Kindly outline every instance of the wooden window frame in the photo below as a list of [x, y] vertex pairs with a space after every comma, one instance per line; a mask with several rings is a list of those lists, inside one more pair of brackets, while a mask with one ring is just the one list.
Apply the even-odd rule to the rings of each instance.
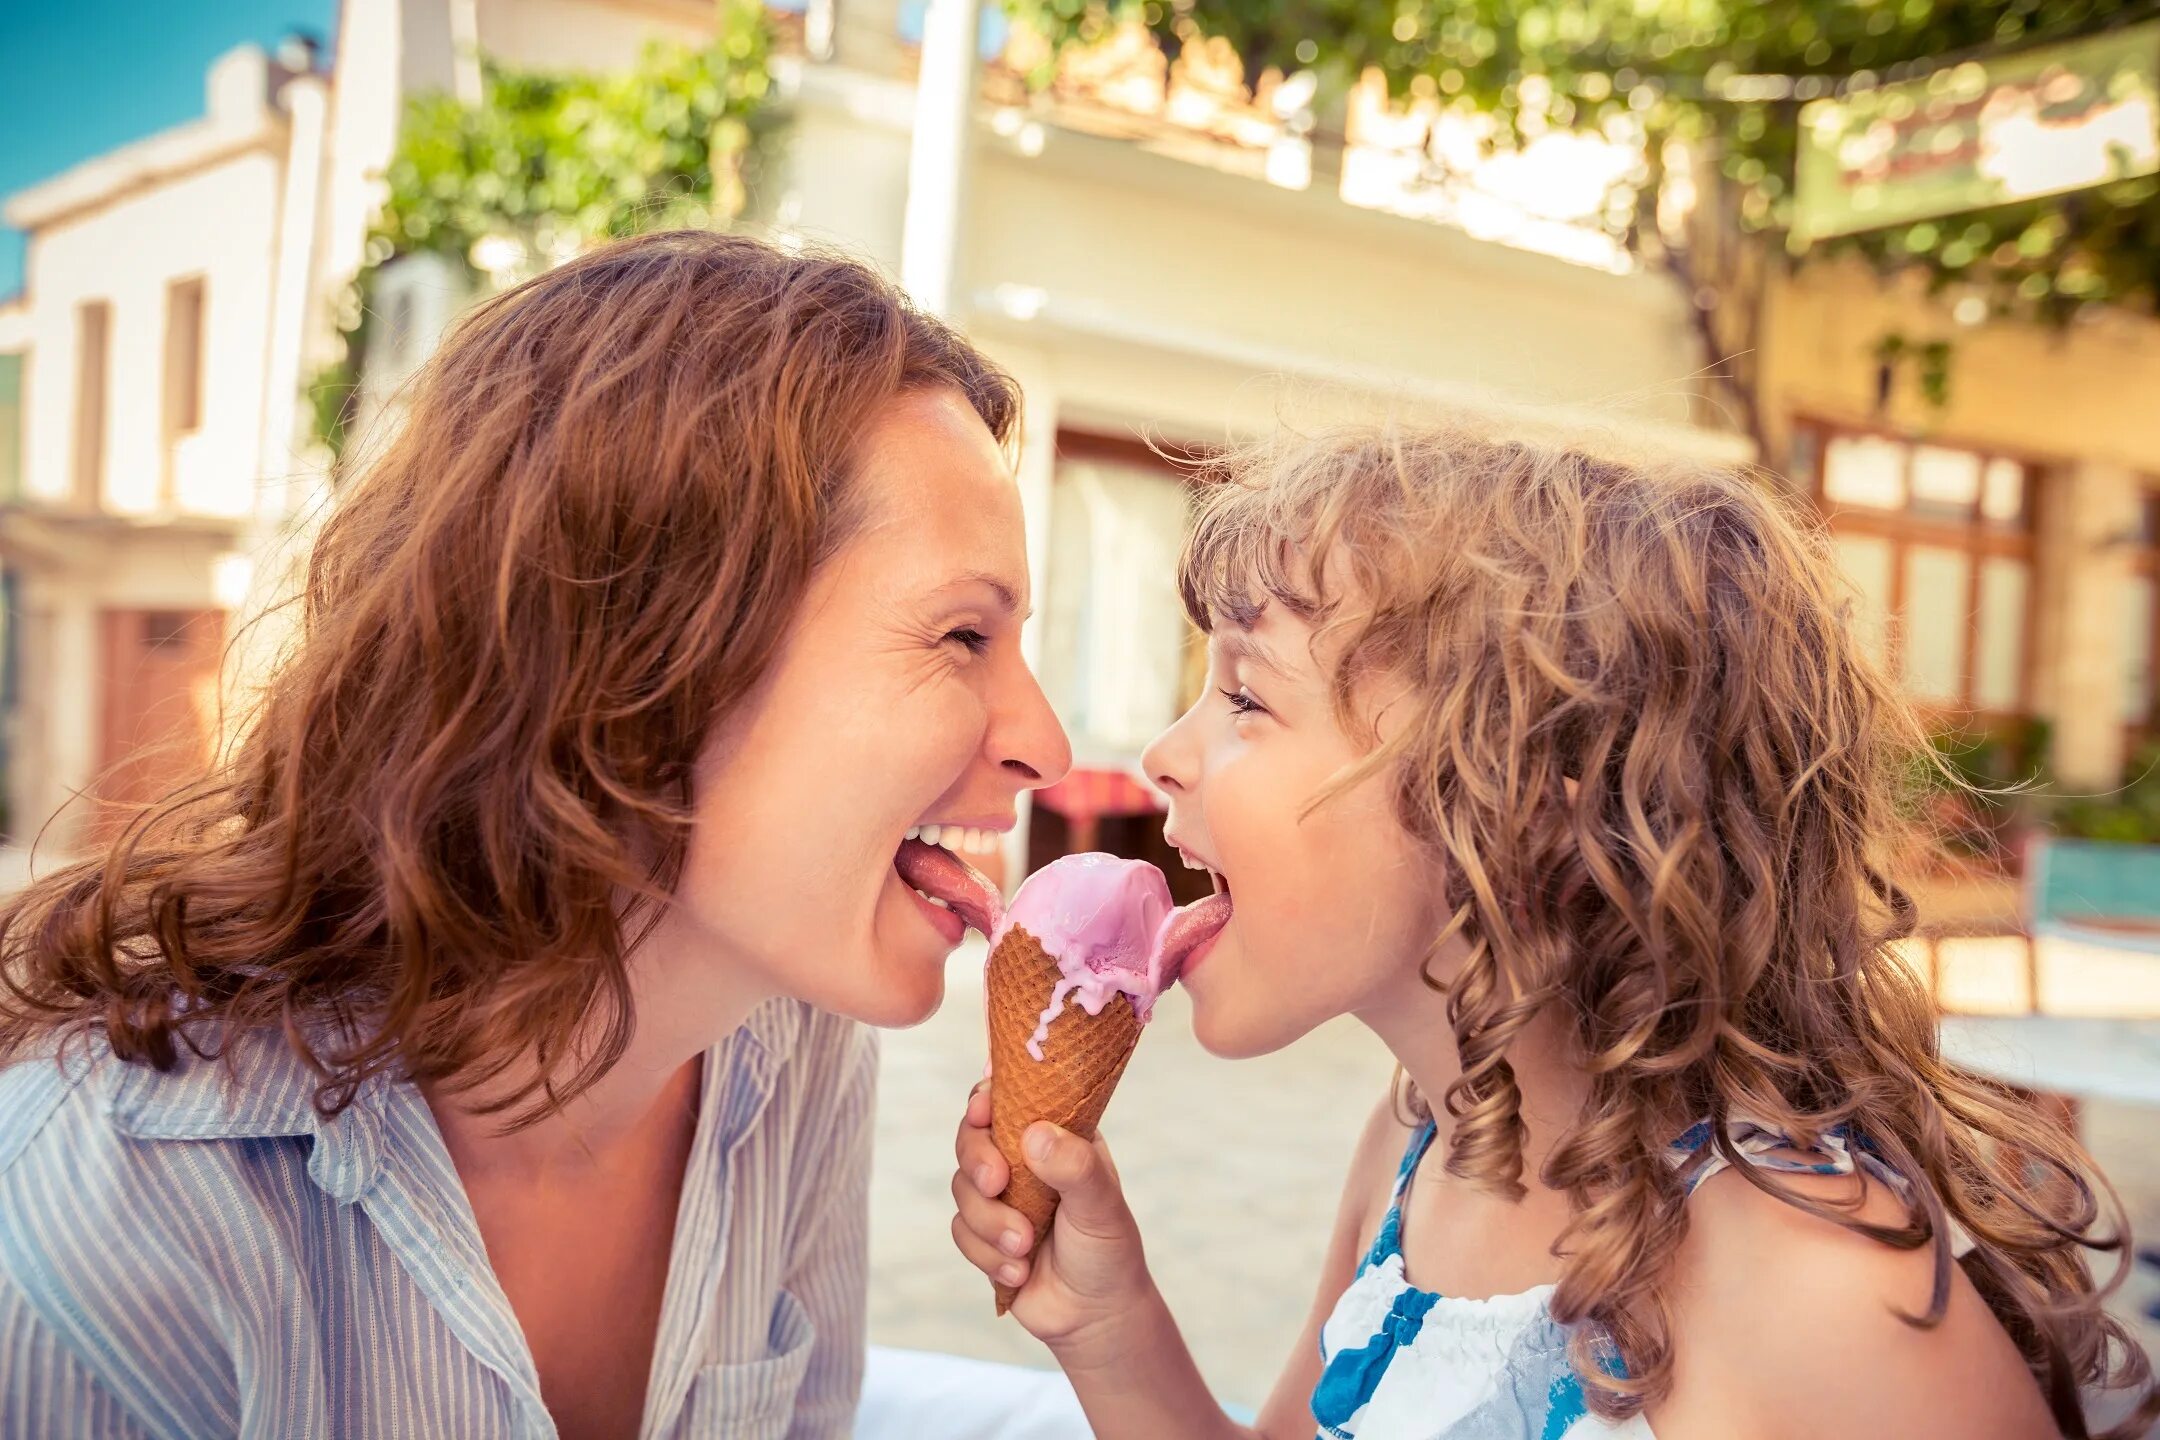
[[[1883, 538], [1891, 547], [1885, 663], [1903, 686], [1907, 554], [1914, 546], [1954, 550], [1966, 556], [1965, 641], [1957, 700], [1915, 696], [1913, 701], [1929, 714], [1977, 722], [1984, 727], [2022, 722], [2033, 714], [2039, 604], [2038, 547], [2035, 526], [2039, 496], [2051, 463], [2029, 454], [1942, 437], [1918, 437], [1889, 428], [1803, 416], [1793, 424], [1794, 441], [1807, 434], [1815, 447], [1811, 473], [1805, 477], [1807, 492], [1832, 532]], [[2008, 461], [2020, 467], [2024, 483], [2019, 518], [2013, 525], [1986, 520], [1977, 498], [1968, 517], [1959, 520], [1911, 509], [1913, 455], [1921, 446], [1951, 450], [1977, 457], [1983, 472], [1992, 461]], [[2014, 709], [1982, 708], [1975, 696], [1981, 652], [1981, 603], [1985, 560], [2010, 559], [2024, 563], [2027, 578]], [[1826, 495], [1827, 457], [1831, 443], [1844, 437], [1891, 440], [1905, 447], [1903, 481], [1906, 509], [1890, 510], [1834, 502]]]
[[2160, 738], [2160, 483], [2148, 481], [2139, 500], [2143, 509], [2141, 537], [2132, 553], [2130, 565], [2132, 573], [2150, 580], [2152, 587], [2152, 606], [2147, 618], [2147, 680], [2149, 692], [2144, 718], [2125, 722], [2125, 755], [2134, 755], [2145, 743]]
[[1163, 473], [1191, 484], [1195, 478], [1192, 468], [1206, 463], [1216, 452], [1215, 448], [1184, 441], [1158, 440], [1154, 446], [1134, 436], [1110, 434], [1094, 430], [1060, 427], [1055, 438], [1057, 460], [1097, 461]]
[[113, 305], [109, 299], [86, 299], [76, 306], [75, 342], [74, 431], [71, 484], [74, 503], [83, 510], [96, 510], [104, 505], [111, 395]]
[[[208, 294], [206, 276], [196, 274], [171, 278], [165, 287], [161, 421], [161, 465], [159, 503], [168, 510], [177, 504], [177, 448], [181, 440], [201, 431], [207, 378], [207, 346]], [[192, 293], [193, 314], [193, 355], [186, 354], [177, 325], [182, 299]]]

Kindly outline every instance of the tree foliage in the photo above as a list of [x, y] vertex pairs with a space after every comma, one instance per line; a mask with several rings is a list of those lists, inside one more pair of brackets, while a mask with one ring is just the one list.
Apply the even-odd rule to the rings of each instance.
[[476, 104], [439, 92], [411, 97], [385, 181], [388, 192], [369, 238], [366, 263], [343, 303], [338, 325], [345, 336], [346, 359], [312, 384], [318, 435], [334, 449], [340, 444], [365, 352], [374, 274], [399, 256], [430, 251], [453, 260], [477, 281], [495, 285], [522, 278], [604, 239], [665, 227], [725, 224], [741, 211], [758, 141], [769, 128], [771, 28], [759, 0], [719, 0], [715, 38], [704, 47], [654, 41], [630, 70], [587, 73], [528, 69], [481, 57], [482, 95]]
[[[1721, 199], [1740, 231], [1781, 240], [1789, 231], [1801, 104], [1850, 84], [1907, 79], [1953, 61], [2084, 35], [2160, 15], [2153, 0], [1481, 0], [1006, 0], [1016, 19], [1062, 44], [1091, 39], [1113, 20], [1137, 16], [1171, 49], [1200, 37], [1222, 37], [1244, 57], [1249, 71], [1313, 69], [1334, 83], [1376, 67], [1398, 93], [1414, 91], [1495, 115], [1512, 134], [1544, 124], [1603, 129], [1622, 116], [1645, 137], [1653, 166], [1665, 139], [1690, 141], [1714, 159]], [[1999, 307], [2061, 317], [2099, 301], [2160, 309], [2160, 179], [2147, 177], [2060, 196], [1878, 230], [1799, 250], [1799, 259], [1856, 251], [1883, 268], [1924, 266], [1936, 283], [1978, 284]], [[1787, 79], [1786, 93], [1762, 96], [1740, 81], [1750, 76]], [[1619, 214], [1611, 222], [1642, 241], [1640, 215]]]
[[701, 48], [655, 41], [630, 71], [594, 74], [526, 70], [484, 59], [482, 101], [472, 106], [439, 92], [412, 100], [386, 180], [390, 191], [377, 225], [378, 246], [395, 253], [431, 250], [475, 264], [472, 248], [484, 241], [515, 240], [539, 256], [557, 255], [603, 239], [666, 225], [725, 222], [742, 208], [744, 159], [759, 128], [769, 90], [768, 33], [756, 7], [737, 5], [722, 10], [729, 23], [713, 44]]

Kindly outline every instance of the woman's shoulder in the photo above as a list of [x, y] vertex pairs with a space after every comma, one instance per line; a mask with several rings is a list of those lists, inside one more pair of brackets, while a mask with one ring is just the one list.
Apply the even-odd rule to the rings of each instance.
[[[77, 1099], [100, 1057], [87, 1053], [59, 1054], [49, 1047], [40, 1047], [0, 1065], [0, 1180], [4, 1180], [29, 1150], [38, 1144], [71, 1101]], [[60, 1121], [63, 1130], [94, 1118], [94, 1107], [86, 1107], [90, 1113], [78, 1113]]]
[[261, 1276], [279, 1248], [277, 1231], [251, 1219], [263, 1195], [283, 1188], [264, 1184], [262, 1148], [248, 1149], [232, 1131], [246, 1116], [247, 1095], [211, 1098], [226, 1093], [208, 1074], [214, 1063], [190, 1056], [168, 1073], [121, 1061], [96, 1042], [15, 1060], [0, 1072], [0, 1262], [0, 1276], [15, 1306], [80, 1346], [131, 1332], [149, 1315], [167, 1332], [224, 1335], [238, 1318], [227, 1300], [243, 1276]]
[[[1948, 1298], [1936, 1324], [1914, 1323], [1929, 1314], [1937, 1280], [1936, 1247], [1898, 1248], [1780, 1198], [1730, 1169], [1705, 1182], [1690, 1202], [1688, 1229], [1671, 1278], [1676, 1389], [1656, 1424], [1661, 1440], [1716, 1433], [1737, 1414], [1754, 1416], [1760, 1433], [2019, 1436], [2052, 1434], [2045, 1406], [2016, 1348], [1956, 1262], [1948, 1263]], [[1767, 1180], [1852, 1222], [1897, 1229], [1911, 1219], [1906, 1202], [1881, 1180], [1864, 1174], [1775, 1174]]]
[[[169, 1069], [120, 1059], [95, 1034], [16, 1059], [0, 1070], [0, 1208], [16, 1223], [0, 1228], [0, 1264], [18, 1270], [33, 1254], [49, 1266], [67, 1264], [66, 1234], [97, 1235], [101, 1252], [129, 1248], [109, 1243], [114, 1236], [149, 1237], [144, 1243], [200, 1253], [224, 1240], [239, 1252], [258, 1250], [263, 1237], [220, 1218], [279, 1187], [264, 1187], [266, 1169], [293, 1164], [334, 1192], [345, 1181], [339, 1161], [364, 1148], [372, 1118], [358, 1103], [342, 1115], [325, 1117], [316, 1112], [313, 1074], [277, 1041], [247, 1042], [226, 1058], [207, 1058], [184, 1046]], [[293, 1136], [312, 1136], [314, 1147], [274, 1147], [251, 1142]]]

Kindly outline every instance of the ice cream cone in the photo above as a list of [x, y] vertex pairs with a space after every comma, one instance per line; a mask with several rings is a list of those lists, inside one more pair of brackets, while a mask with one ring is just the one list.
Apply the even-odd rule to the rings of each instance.
[[[1062, 975], [1059, 964], [1033, 935], [1015, 925], [1006, 932], [989, 957], [986, 984], [992, 1079], [992, 1138], [1010, 1165], [1010, 1183], [1000, 1198], [1030, 1219], [1037, 1248], [1048, 1233], [1060, 1197], [1026, 1167], [1021, 1140], [1029, 1125], [1044, 1119], [1090, 1141], [1141, 1034], [1142, 1023], [1125, 995], [1115, 995], [1093, 1016], [1077, 1005], [1067, 1004], [1047, 1028], [1039, 1061], [1028, 1048]], [[1000, 1283], [995, 1287], [997, 1314], [1004, 1315], [1017, 1292]]]

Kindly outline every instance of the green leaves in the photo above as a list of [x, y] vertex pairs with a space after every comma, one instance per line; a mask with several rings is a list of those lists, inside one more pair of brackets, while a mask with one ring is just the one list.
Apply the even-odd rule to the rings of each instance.
[[[1673, 137], [1707, 143], [1721, 178], [1719, 200], [1739, 229], [1774, 239], [1790, 232], [1800, 107], [1864, 71], [1884, 81], [1924, 73], [1940, 63], [2090, 33], [2152, 15], [2149, 0], [1531, 0], [1091, 0], [1004, 0], [1015, 20], [1064, 45], [1087, 40], [1112, 19], [1138, 17], [1171, 49], [1198, 38], [1222, 36], [1247, 58], [1248, 71], [1315, 69], [1329, 85], [1342, 86], [1367, 67], [1379, 67], [1396, 95], [1416, 91], [1495, 116], [1504, 134], [1520, 135], [1524, 121], [1599, 130], [1625, 111], [1638, 119], [1652, 148]], [[1977, 286], [1995, 310], [2022, 310], [2056, 320], [2099, 301], [2160, 307], [2160, 182], [2150, 178], [1793, 247], [1796, 260], [1853, 252], [1886, 270], [1920, 266], [1936, 284]], [[1547, 86], [1524, 87], [1528, 76], [1544, 76]]]
[[433, 250], [480, 269], [485, 259], [524, 256], [497, 278], [516, 278], [597, 240], [665, 226], [722, 223], [741, 210], [745, 160], [760, 129], [769, 88], [769, 33], [748, 4], [729, 4], [718, 38], [705, 49], [656, 41], [633, 70], [617, 74], [557, 74], [483, 61], [483, 101], [471, 106], [439, 93], [411, 101], [397, 152], [386, 176], [390, 190], [378, 227], [394, 254]]
[[400, 254], [442, 254], [492, 286], [513, 283], [599, 240], [660, 228], [725, 224], [741, 212], [758, 142], [770, 126], [770, 25], [760, 0], [717, 0], [715, 39], [703, 48], [655, 41], [628, 72], [593, 74], [525, 69], [482, 57], [482, 99], [472, 105], [440, 92], [412, 97], [386, 177], [389, 192], [351, 293], [340, 299], [338, 325], [345, 338], [346, 358], [309, 380], [316, 438], [337, 452], [359, 384], [375, 272]]

